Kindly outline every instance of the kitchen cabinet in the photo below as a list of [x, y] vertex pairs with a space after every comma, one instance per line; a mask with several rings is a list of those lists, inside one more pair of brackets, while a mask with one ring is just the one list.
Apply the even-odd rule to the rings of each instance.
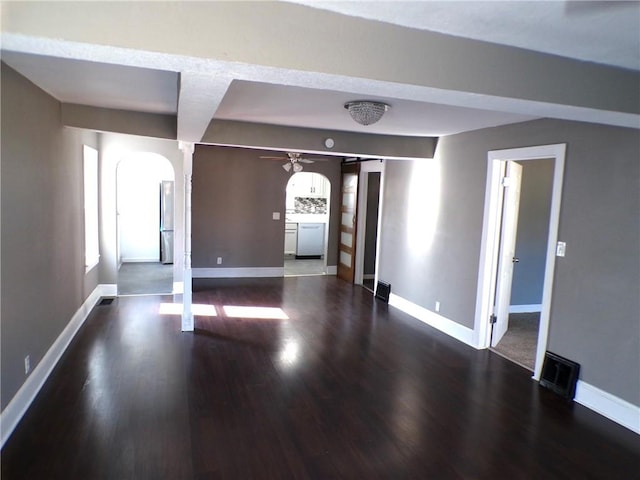
[[284, 255], [295, 255], [297, 250], [297, 237], [298, 223], [290, 223], [288, 221], [285, 225], [285, 234]]
[[311, 172], [298, 172], [292, 179], [294, 196], [301, 197], [326, 197], [327, 187], [327, 181], [324, 176]]

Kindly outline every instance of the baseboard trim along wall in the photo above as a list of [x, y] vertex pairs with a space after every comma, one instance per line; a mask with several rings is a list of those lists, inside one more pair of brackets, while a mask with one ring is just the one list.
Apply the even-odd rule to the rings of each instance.
[[327, 266], [327, 275], [337, 275], [337, 265], [332, 265], [334, 266]]
[[542, 304], [529, 304], [527, 305], [510, 305], [509, 313], [521, 313], [542, 312]]
[[155, 257], [154, 258], [146, 257], [134, 258], [136, 257], [123, 257], [121, 260], [122, 263], [157, 263], [159, 262], [159, 258]]
[[470, 346], [477, 348], [473, 340], [473, 330], [468, 328], [414, 303], [392, 293], [389, 298], [389, 305], [390, 305], [417, 319]]
[[[580, 404], [633, 431], [640, 434], [640, 407], [632, 404], [609, 393], [582, 381], [578, 381], [576, 389], [575, 401]], [[478, 348], [473, 342], [473, 330], [467, 328], [392, 293], [389, 300], [389, 304], [413, 317], [474, 348]], [[527, 312], [536, 310], [528, 310], [531, 306], [527, 306]]]
[[240, 267], [238, 268], [192, 268], [192, 278], [228, 278], [261, 277], [284, 277], [284, 267]]
[[575, 401], [580, 404], [629, 429], [640, 435], [640, 407], [632, 404], [622, 399], [589, 384], [579, 380], [576, 387]]
[[111, 297], [116, 295], [117, 285], [98, 285], [83, 303], [31, 373], [18, 391], [0, 415], [0, 421], [1, 449], [31, 404], [74, 337], [87, 318], [90, 312], [102, 297]]

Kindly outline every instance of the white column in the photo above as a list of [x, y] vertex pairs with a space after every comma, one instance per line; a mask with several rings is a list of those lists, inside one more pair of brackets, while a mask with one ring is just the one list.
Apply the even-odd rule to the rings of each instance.
[[194, 143], [180, 141], [179, 147], [183, 154], [184, 192], [184, 265], [183, 280], [184, 284], [182, 322], [181, 326], [182, 332], [189, 332], [194, 330], [194, 323], [192, 309], [192, 276], [191, 253], [191, 205], [192, 183], [192, 167], [193, 161]]

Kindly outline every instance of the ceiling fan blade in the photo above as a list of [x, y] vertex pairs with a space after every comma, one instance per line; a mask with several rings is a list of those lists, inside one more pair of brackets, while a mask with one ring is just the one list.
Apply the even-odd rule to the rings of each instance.
[[296, 161], [303, 163], [313, 163], [316, 161], [314, 160], [313, 160], [305, 158], [301, 158]]

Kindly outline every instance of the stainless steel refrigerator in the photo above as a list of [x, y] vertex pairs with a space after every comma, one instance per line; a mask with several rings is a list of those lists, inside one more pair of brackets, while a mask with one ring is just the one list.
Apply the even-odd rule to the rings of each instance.
[[174, 253], [174, 181], [162, 181], [160, 185], [160, 255], [161, 263], [166, 264], [172, 264]]

